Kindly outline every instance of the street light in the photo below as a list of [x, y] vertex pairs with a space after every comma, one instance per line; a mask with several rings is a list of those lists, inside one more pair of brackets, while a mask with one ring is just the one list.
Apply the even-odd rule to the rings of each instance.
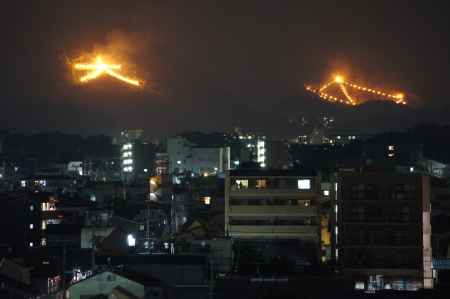
[[136, 243], [136, 239], [135, 238], [132, 234], [128, 234], [127, 239], [127, 243], [129, 247], [135, 247]]

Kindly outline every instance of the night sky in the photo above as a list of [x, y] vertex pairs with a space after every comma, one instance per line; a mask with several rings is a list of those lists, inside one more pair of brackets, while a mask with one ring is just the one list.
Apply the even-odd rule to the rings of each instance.
[[[229, 130], [236, 125], [276, 135], [296, 133], [288, 124], [288, 119], [306, 115], [310, 119], [326, 113], [334, 116], [339, 130], [380, 130], [397, 129], [423, 120], [446, 121], [450, 112], [449, 89], [449, 15], [446, 1], [300, 1], [101, 1], [89, 0], [71, 1], [29, 0], [2, 4], [1, 20], [3, 33], [2, 52], [2, 87], [0, 91], [0, 129], [29, 131], [40, 130], [58, 130], [82, 134], [102, 132], [111, 133], [124, 128], [144, 128], [149, 136], [162, 136], [188, 130]], [[327, 104], [308, 97], [303, 90], [304, 83], [317, 84], [326, 80], [336, 69], [354, 81], [389, 90], [402, 90], [409, 96], [414, 105], [406, 108], [387, 105], [352, 108]], [[85, 53], [99, 50], [113, 52], [128, 65], [135, 75], [146, 80], [146, 89], [138, 90], [106, 77], [88, 85], [74, 85], [67, 61]]]

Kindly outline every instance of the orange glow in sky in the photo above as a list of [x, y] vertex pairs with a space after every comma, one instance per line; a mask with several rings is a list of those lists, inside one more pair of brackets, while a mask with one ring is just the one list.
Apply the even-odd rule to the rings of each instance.
[[141, 82], [137, 80], [128, 77], [118, 72], [123, 67], [119, 64], [106, 63], [101, 56], [97, 56], [95, 60], [91, 63], [77, 63], [73, 64], [74, 70], [79, 71], [84, 71], [85, 73], [83, 76], [79, 77], [79, 82], [84, 83], [91, 81], [99, 77], [104, 75], [108, 75], [128, 84], [139, 87], [141, 86]]

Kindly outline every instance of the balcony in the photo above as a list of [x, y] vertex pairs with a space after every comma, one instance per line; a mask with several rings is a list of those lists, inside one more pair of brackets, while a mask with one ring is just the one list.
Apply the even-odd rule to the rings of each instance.
[[261, 215], [274, 216], [279, 216], [281, 215], [286, 216], [290, 215], [301, 216], [313, 216], [317, 215], [317, 207], [308, 206], [310, 207], [301, 206], [279, 205], [281, 206], [271, 205], [240, 205], [238, 206], [230, 206], [228, 212], [229, 216], [252, 216], [256, 215], [261, 216]]
[[229, 190], [230, 196], [236, 197], [241, 196], [315, 196], [316, 194], [313, 189], [305, 190], [300, 190], [296, 188], [260, 188], [262, 189], [254, 188], [246, 188], [248, 189], [243, 188], [241, 189], [233, 188]]
[[233, 237], [255, 237], [278, 238], [301, 238], [314, 239], [319, 238], [318, 227], [314, 225], [285, 226], [278, 225], [228, 225], [228, 233]]

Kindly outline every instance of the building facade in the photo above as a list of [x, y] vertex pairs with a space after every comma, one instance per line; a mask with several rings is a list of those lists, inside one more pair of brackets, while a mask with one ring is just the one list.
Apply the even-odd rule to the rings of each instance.
[[230, 168], [230, 148], [226, 147], [198, 146], [184, 138], [180, 136], [176, 136], [168, 139], [167, 144], [167, 148], [169, 160], [169, 174], [175, 177], [174, 182], [177, 183], [176, 176], [179, 174], [190, 172], [196, 175], [200, 175], [204, 176], [222, 174]]
[[414, 290], [433, 287], [431, 259], [430, 186], [429, 177], [420, 175], [410, 175], [391, 173], [369, 173], [349, 172], [340, 174], [335, 186], [334, 216], [335, 220], [333, 239], [334, 247], [334, 257], [340, 270], [354, 281], [357, 289], [375, 290], [380, 289]]
[[[274, 255], [285, 254], [297, 259], [296, 263], [302, 263], [310, 265], [318, 261], [320, 253], [320, 225], [319, 221], [320, 179], [315, 174], [292, 170], [267, 170], [260, 169], [239, 169], [230, 171], [225, 180], [225, 234], [237, 242], [246, 243], [252, 243], [261, 249], [261, 244], [267, 247], [274, 246], [273, 252], [279, 252]], [[296, 249], [289, 251], [287, 247]]]

